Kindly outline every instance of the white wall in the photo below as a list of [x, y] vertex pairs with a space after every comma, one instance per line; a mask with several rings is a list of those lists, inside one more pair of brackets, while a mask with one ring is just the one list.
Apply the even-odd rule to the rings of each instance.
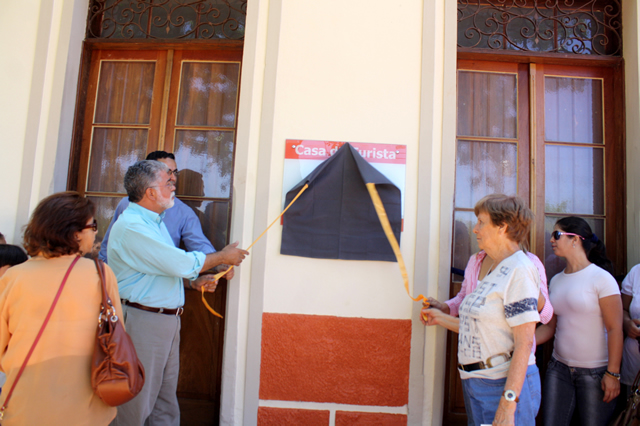
[[6, 235], [10, 243], [21, 243], [21, 228], [26, 224], [29, 214], [43, 197], [66, 188], [66, 182], [80, 54], [86, 19], [88, 0], [26, 0], [4, 4], [0, 18], [0, 36], [4, 42], [0, 44], [0, 94], [0, 132], [3, 136], [0, 141], [6, 175], [6, 184], [3, 193], [3, 207], [0, 211], [0, 231]]
[[[262, 0], [249, 4], [243, 66], [235, 176], [232, 240], [239, 239], [244, 247], [250, 244], [282, 210], [282, 180], [285, 140], [291, 138], [361, 142], [406, 144], [408, 150], [404, 224], [401, 247], [409, 271], [412, 293], [420, 292], [442, 298], [448, 296], [455, 137], [456, 6], [454, 2], [405, 0], [391, 4], [377, 0], [315, 2], [307, 0]], [[411, 319], [414, 325], [409, 408], [410, 423], [437, 424], [441, 421], [444, 382], [445, 334], [434, 330], [425, 331], [418, 319], [420, 305], [408, 298], [396, 263], [325, 260], [280, 255], [281, 225], [277, 224], [252, 250], [231, 287], [227, 319], [222, 416], [223, 423], [253, 424], [258, 406], [262, 312], [294, 313], [374, 318]], [[238, 333], [238, 340], [228, 332]]]
[[637, 29], [640, 25], [640, 15], [638, 11], [638, 5], [636, 1], [622, 1], [623, 31], [623, 53], [625, 64], [625, 96], [626, 118], [626, 163], [627, 179], [626, 183], [627, 193], [627, 265], [628, 269], [640, 262], [640, 173], [635, 165], [640, 164], [640, 57], [639, 53], [640, 45], [640, 33]]

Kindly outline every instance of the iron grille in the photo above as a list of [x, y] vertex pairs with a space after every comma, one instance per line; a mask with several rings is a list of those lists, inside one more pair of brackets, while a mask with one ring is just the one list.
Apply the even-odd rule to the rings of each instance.
[[615, 56], [622, 55], [621, 5], [619, 0], [458, 0], [458, 47], [498, 50], [513, 50], [533, 52], [547, 52]]
[[244, 40], [247, 0], [92, 0], [90, 4], [86, 37], [104, 39], [227, 39]]

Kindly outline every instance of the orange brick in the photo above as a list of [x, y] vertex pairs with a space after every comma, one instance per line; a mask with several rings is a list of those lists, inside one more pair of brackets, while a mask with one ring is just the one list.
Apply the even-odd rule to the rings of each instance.
[[294, 409], [284, 408], [258, 407], [258, 426], [297, 426], [301, 425], [310, 426], [325, 426], [329, 425], [330, 415], [330, 411], [318, 410]]

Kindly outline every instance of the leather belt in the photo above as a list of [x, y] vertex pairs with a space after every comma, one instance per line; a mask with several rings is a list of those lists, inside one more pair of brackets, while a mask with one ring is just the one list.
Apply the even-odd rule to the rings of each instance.
[[164, 308], [150, 307], [133, 302], [127, 300], [121, 299], [121, 303], [128, 306], [138, 309], [155, 313], [174, 316], [180, 316], [184, 312], [184, 308], [182, 307], [177, 308], [173, 309]]
[[[490, 357], [485, 361], [480, 361], [476, 363], [467, 364], [463, 365], [458, 363], [458, 369], [464, 371], [468, 372], [477, 370], [481, 369], [485, 369], [492, 368], [496, 366], [507, 362], [512, 358], [513, 352], [509, 353], [501, 353]], [[503, 361], [496, 364], [491, 360], [502, 357]]]

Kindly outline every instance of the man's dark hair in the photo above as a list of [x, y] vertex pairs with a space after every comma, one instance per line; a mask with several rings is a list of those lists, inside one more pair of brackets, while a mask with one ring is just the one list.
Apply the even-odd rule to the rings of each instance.
[[169, 158], [175, 161], [175, 157], [173, 153], [169, 153], [165, 151], [156, 151], [149, 153], [146, 158], [146, 160], [158, 160], [162, 159]]
[[0, 244], [0, 268], [7, 266], [14, 266], [22, 263], [27, 261], [28, 257], [24, 250], [18, 246], [14, 245], [4, 244]]

